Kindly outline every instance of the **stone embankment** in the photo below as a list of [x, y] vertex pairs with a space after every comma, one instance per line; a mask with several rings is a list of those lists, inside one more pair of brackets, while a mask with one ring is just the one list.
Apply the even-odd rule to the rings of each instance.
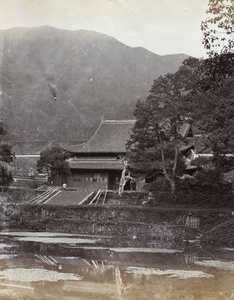
[[[92, 235], [124, 237], [131, 240], [136, 239], [140, 240], [144, 243], [160, 242], [163, 246], [163, 242], [180, 243], [183, 241], [194, 240], [208, 236], [210, 231], [216, 240], [211, 241], [206, 239], [207, 242], [218, 243], [220, 236], [214, 234], [216, 228], [222, 228], [227, 223], [233, 223], [233, 212], [229, 209], [205, 209], [176, 207], [150, 206], [143, 206], [95, 205], [66, 206], [46, 205], [35, 205], [31, 204], [25, 205], [16, 205], [12, 204], [3, 207], [2, 213], [5, 218], [5, 222], [4, 229], [8, 228], [20, 230], [35, 231], [47, 231], [86, 234]], [[234, 241], [233, 237], [227, 236], [223, 244], [232, 244]]]

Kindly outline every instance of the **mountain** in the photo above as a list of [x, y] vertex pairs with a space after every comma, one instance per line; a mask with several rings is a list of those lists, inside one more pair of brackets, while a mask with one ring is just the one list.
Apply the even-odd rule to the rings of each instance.
[[102, 116], [106, 119], [116, 119], [133, 118], [132, 114], [137, 100], [146, 98], [154, 79], [169, 72], [175, 72], [183, 60], [189, 56], [183, 54], [160, 56], [142, 48], [133, 48], [123, 44], [115, 39], [106, 35], [87, 30], [70, 31], [52, 28], [47, 26], [36, 28], [16, 28], [0, 31], [0, 95], [1, 113], [0, 117], [3, 121], [8, 132], [8, 139], [29, 141], [38, 140], [69, 140], [86, 139], [98, 125]]

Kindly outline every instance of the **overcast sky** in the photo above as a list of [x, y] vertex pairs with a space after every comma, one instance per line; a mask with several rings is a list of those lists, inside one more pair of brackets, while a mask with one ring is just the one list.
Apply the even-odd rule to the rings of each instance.
[[202, 44], [202, 34], [200, 28], [201, 21], [205, 19], [208, 0], [0, 0], [0, 29], [6, 29], [14, 27], [35, 27], [46, 25], [71, 30], [85, 29], [103, 33], [116, 38], [123, 43], [133, 47], [141, 46], [159, 55], [182, 53], [198, 57], [202, 57], [206, 54]]

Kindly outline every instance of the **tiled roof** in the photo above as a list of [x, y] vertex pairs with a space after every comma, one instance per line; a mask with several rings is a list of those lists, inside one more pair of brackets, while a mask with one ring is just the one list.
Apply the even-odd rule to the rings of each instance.
[[181, 127], [179, 131], [182, 137], [186, 137], [188, 135], [189, 131], [191, 128], [191, 124], [185, 123], [181, 126]]
[[210, 145], [206, 136], [201, 134], [197, 134], [199, 135], [195, 135], [193, 139], [194, 139], [194, 147], [196, 151], [196, 153], [212, 153], [212, 150]]
[[122, 170], [123, 168], [123, 163], [119, 160], [100, 160], [96, 159], [98, 160], [70, 160], [69, 163], [71, 169], [83, 169], [102, 170]]
[[73, 146], [66, 149], [68, 151], [74, 153], [126, 153], [126, 147], [125, 145], [129, 137], [131, 131], [135, 123], [135, 120], [106, 120], [102, 121], [99, 127], [92, 137], [91, 137], [89, 141], [84, 144], [83, 147], [79, 147]]
[[53, 146], [59, 146], [63, 148], [66, 148], [74, 145], [78, 147], [79, 145], [83, 145], [84, 142], [78, 141], [50, 141], [52, 142], [45, 141], [25, 142], [10, 141], [6, 143], [8, 143], [12, 145], [12, 152], [16, 155], [38, 155], [44, 150]]

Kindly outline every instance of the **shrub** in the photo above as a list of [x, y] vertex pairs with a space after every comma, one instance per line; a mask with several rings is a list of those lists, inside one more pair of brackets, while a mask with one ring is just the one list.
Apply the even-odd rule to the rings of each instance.
[[217, 244], [228, 245], [230, 246], [234, 244], [234, 220], [232, 219], [233, 220], [228, 220], [216, 226], [210, 230], [203, 234], [202, 238], [202, 242]]

